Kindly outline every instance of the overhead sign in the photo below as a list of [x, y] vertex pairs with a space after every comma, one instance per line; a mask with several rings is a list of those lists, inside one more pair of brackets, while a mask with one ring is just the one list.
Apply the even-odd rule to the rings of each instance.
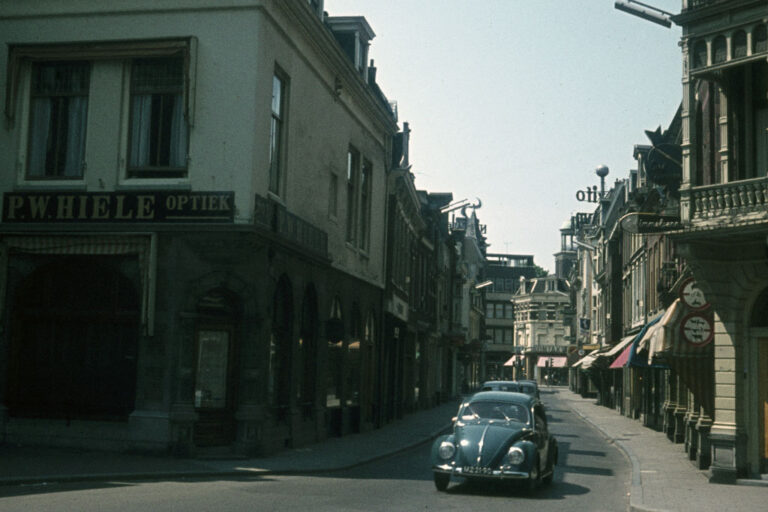
[[234, 192], [145, 191], [124, 192], [16, 192], [3, 194], [3, 223], [114, 223], [137, 222], [234, 222]]

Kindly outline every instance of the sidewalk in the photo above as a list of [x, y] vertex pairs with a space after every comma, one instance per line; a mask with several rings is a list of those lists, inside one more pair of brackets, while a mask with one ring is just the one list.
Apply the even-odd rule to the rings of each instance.
[[[623, 416], [613, 409], [596, 405], [595, 398], [585, 399], [564, 387], [545, 389], [552, 392], [586, 421], [602, 432], [610, 443], [614, 443], [625, 453], [632, 463], [632, 477], [630, 505], [632, 511], [656, 511], [695, 512], [729, 510], [757, 511], [768, 509], [768, 487], [760, 485], [757, 481], [738, 480], [740, 485], [709, 484], [705, 471], [699, 470], [689, 461], [680, 444], [673, 443], [662, 433], [645, 427], [638, 421]], [[542, 397], [546, 403], [546, 393]]]
[[413, 447], [435, 437], [450, 426], [450, 420], [458, 409], [459, 400], [455, 400], [425, 411], [413, 413], [373, 431], [333, 438], [305, 447], [287, 450], [271, 456], [251, 459], [224, 460], [194, 459], [68, 449], [59, 449], [0, 445], [0, 495], [2, 495], [2, 486], [59, 482], [120, 480], [157, 480], [190, 477], [242, 477], [275, 474], [312, 473], [351, 468]]
[[[459, 402], [449, 402], [435, 408], [410, 414], [377, 430], [335, 438], [303, 448], [287, 450], [270, 457], [235, 460], [207, 460], [58, 449], [0, 446], [0, 496], [4, 485], [38, 484], [71, 481], [150, 480], [202, 477], [242, 477], [274, 474], [313, 473], [349, 468], [405, 450], [431, 439], [449, 426], [450, 419], [456, 412]], [[690, 511], [739, 510], [750, 511], [765, 510], [768, 499], [768, 486], [709, 484], [705, 472], [696, 469], [686, 456], [681, 445], [672, 443], [662, 433], [643, 427], [640, 422], [624, 417], [614, 410], [596, 405], [594, 399], [585, 399], [564, 387], [542, 388], [542, 398], [546, 405], [550, 396], [556, 397], [586, 421], [600, 430], [609, 442], [614, 444], [626, 454], [632, 465], [632, 480], [630, 502], [632, 511]]]

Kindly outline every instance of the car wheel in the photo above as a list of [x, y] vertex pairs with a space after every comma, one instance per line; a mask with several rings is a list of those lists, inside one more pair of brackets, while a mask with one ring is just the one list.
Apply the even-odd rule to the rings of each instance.
[[550, 467], [548, 469], [548, 474], [542, 478], [543, 485], [550, 485], [552, 482], [554, 477], [555, 465], [558, 455], [556, 450], [551, 461]]
[[529, 477], [526, 483], [526, 490], [530, 493], [534, 492], [538, 488], [541, 481], [540, 473], [539, 468], [539, 460], [538, 456], [537, 456], [531, 469]]
[[438, 473], [433, 473], [434, 481], [435, 486], [437, 490], [442, 492], [446, 490], [449, 484], [450, 479], [450, 475], [446, 473]]

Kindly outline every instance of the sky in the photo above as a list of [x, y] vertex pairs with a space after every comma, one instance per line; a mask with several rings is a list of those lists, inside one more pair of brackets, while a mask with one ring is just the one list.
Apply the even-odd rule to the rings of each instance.
[[[650, 144], [644, 131], [668, 127], [682, 99], [682, 63], [679, 27], [666, 28], [615, 9], [613, 0], [324, 0], [329, 16], [364, 16], [376, 34], [368, 53], [377, 68], [377, 81], [390, 101], [397, 101], [400, 124], [410, 123], [410, 159], [417, 189], [433, 192], [452, 192], [455, 200], [483, 201], [476, 213], [481, 223], [487, 226], [488, 253], [532, 254], [537, 265], [554, 272], [554, 254], [560, 250], [560, 229], [573, 213], [594, 211], [595, 203], [577, 201], [577, 192], [601, 183], [594, 170], [601, 165], [609, 166], [606, 189], [637, 166], [632, 154], [635, 144]], [[643, 0], [647, 4], [672, 13], [680, 13], [681, 0]]]

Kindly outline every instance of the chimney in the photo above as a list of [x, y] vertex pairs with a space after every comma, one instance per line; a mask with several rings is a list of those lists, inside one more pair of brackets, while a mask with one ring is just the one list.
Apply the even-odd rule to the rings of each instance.
[[408, 122], [403, 122], [403, 147], [402, 152], [403, 156], [402, 165], [406, 169], [409, 165], [409, 148], [410, 130]]
[[374, 65], [374, 60], [372, 59], [371, 58], [370, 63], [368, 69], [368, 84], [372, 84], [376, 83], [376, 73], [377, 69]]

